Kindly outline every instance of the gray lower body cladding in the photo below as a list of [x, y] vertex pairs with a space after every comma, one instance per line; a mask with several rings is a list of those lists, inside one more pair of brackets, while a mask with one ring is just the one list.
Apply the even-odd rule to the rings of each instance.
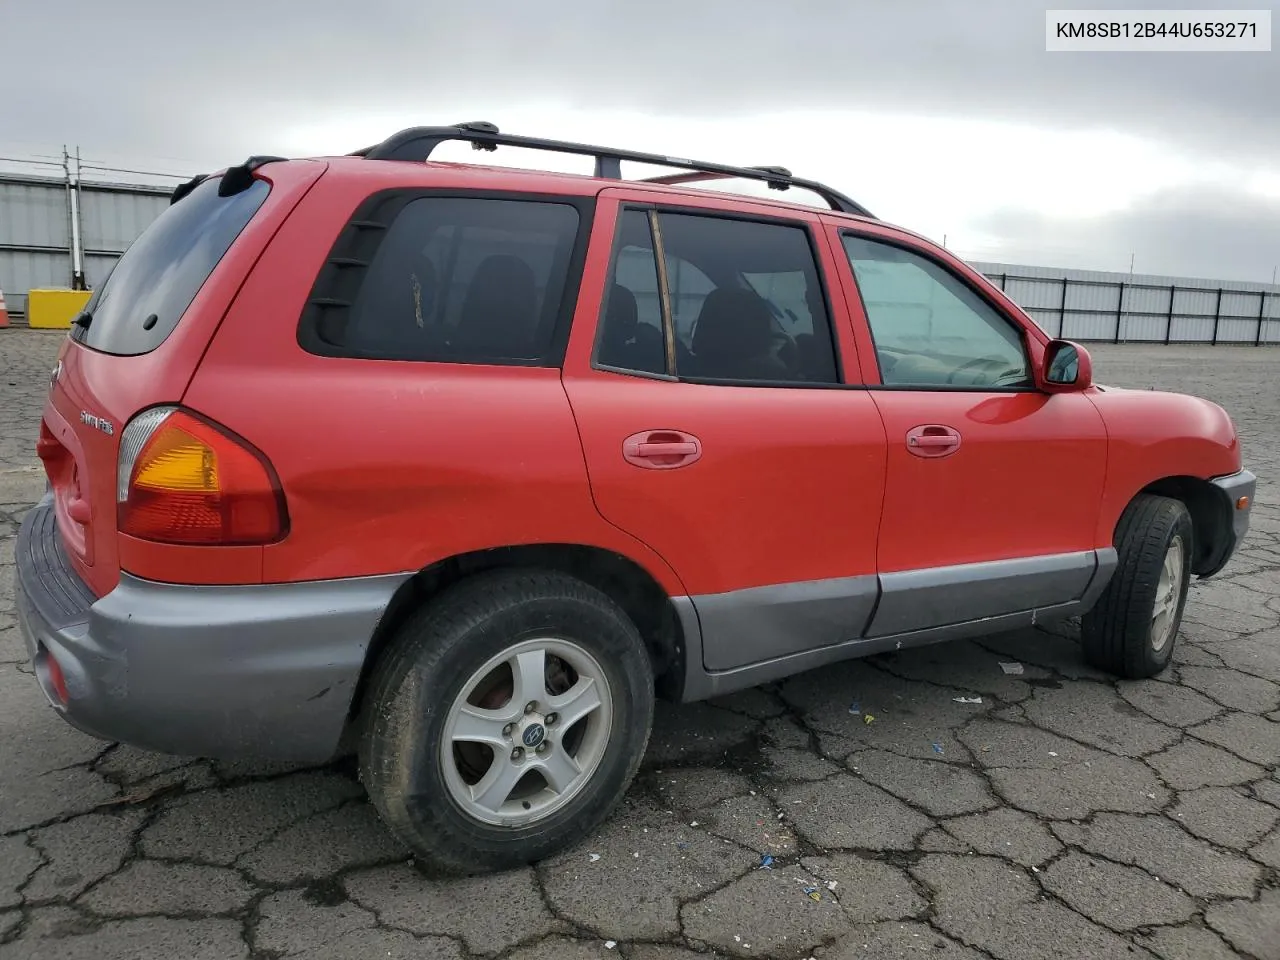
[[715, 595], [677, 598], [675, 604], [685, 637], [683, 701], [701, 700], [844, 660], [895, 649], [999, 632], [1080, 614], [1091, 608], [1109, 581], [1118, 561], [1115, 549], [1103, 549], [823, 581], [778, 585]]
[[[193, 586], [153, 583], [123, 574], [116, 589], [96, 600], [66, 562], [48, 498], [28, 514], [19, 533], [15, 593], [20, 626], [39, 679], [51, 703], [71, 724], [92, 735], [162, 752], [189, 756], [324, 761], [337, 750], [370, 639], [404, 575], [262, 586]], [[55, 658], [65, 680], [66, 703], [53, 693], [49, 657]]]
[[[1215, 548], [1197, 573], [1202, 579], [1214, 576], [1225, 567], [1247, 534], [1250, 527], [1252, 506], [1256, 492], [1257, 478], [1250, 470], [1242, 470], [1234, 474], [1213, 479], [1211, 483], [1216, 492], [1217, 504], [1217, 521], [1213, 526], [1210, 541]], [[1243, 498], [1246, 505], [1242, 509], [1238, 505]]]

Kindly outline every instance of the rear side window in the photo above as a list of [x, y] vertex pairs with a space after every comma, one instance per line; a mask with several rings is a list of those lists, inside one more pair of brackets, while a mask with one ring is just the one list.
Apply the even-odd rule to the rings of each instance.
[[178, 202], [168, 207], [129, 247], [87, 303], [88, 326], [72, 325], [71, 338], [93, 350], [116, 355], [138, 355], [153, 351], [170, 335], [211, 273], [264, 202], [271, 188], [267, 182], [256, 179], [248, 189], [227, 197], [218, 197], [219, 178], [206, 180]]
[[573, 291], [567, 290], [583, 218], [572, 203], [536, 200], [446, 196], [416, 196], [373, 211], [372, 220], [357, 216], [344, 234], [320, 279], [299, 335], [304, 347], [316, 353], [371, 359], [536, 365], [558, 363], [555, 348], [566, 305], [572, 306]]

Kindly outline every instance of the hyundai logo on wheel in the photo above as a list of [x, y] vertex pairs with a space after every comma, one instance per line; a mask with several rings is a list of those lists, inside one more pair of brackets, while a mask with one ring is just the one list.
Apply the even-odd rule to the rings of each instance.
[[543, 740], [545, 736], [545, 728], [540, 724], [533, 724], [525, 728], [522, 735], [522, 741], [526, 747], [533, 748], [539, 745]]

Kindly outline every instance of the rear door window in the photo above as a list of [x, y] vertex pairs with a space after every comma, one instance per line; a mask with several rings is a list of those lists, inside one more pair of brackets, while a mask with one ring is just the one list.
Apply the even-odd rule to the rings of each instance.
[[118, 355], [137, 355], [152, 352], [171, 334], [209, 276], [266, 199], [271, 186], [259, 179], [245, 190], [227, 197], [218, 197], [219, 178], [206, 180], [177, 203], [171, 205], [132, 243], [87, 303], [88, 325], [73, 324], [71, 338], [94, 351]]
[[322, 312], [311, 324], [304, 323], [302, 344], [313, 352], [369, 359], [536, 365], [551, 362], [563, 307], [574, 299], [565, 291], [582, 221], [571, 203], [534, 200], [423, 196], [410, 200], [394, 215], [349, 300], [341, 296], [341, 278], [336, 278], [331, 294], [322, 276], [321, 294], [310, 302]]
[[[832, 325], [809, 229], [802, 223], [751, 220], [699, 213], [656, 212], [651, 216], [635, 208], [623, 211], [614, 250], [613, 281], [600, 322], [596, 360], [600, 365], [621, 371], [730, 383], [834, 384], [840, 382]], [[664, 336], [656, 241], [660, 237], [670, 314], [671, 351]]]

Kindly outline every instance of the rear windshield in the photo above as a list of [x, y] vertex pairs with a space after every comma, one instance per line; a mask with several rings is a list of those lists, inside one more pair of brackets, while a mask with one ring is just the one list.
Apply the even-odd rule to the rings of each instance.
[[72, 338], [90, 349], [117, 355], [137, 355], [153, 351], [169, 336], [210, 274], [266, 199], [270, 186], [258, 179], [246, 190], [225, 198], [218, 197], [219, 177], [207, 179], [177, 203], [168, 207], [129, 247], [87, 304], [88, 325], [73, 325]]

